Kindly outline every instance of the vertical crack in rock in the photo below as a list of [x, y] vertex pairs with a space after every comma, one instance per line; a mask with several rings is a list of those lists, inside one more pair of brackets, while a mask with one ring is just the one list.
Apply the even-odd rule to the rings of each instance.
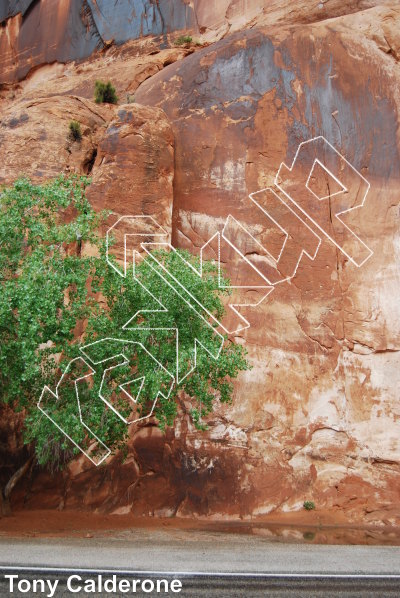
[[97, 155], [98, 151], [97, 148], [93, 148], [83, 162], [82, 167], [82, 169], [85, 174], [86, 175], [90, 175], [92, 172]]
[[161, 23], [161, 32], [163, 40], [163, 41], [160, 47], [163, 48], [169, 47], [168, 46], [167, 29], [166, 29], [164, 17], [160, 6], [159, 4], [159, 0], [153, 0], [152, 3], [156, 8], [156, 10], [158, 13]]
[[96, 24], [95, 20], [93, 16], [91, 8], [89, 5], [87, 0], [83, 0], [81, 10], [81, 18], [83, 23], [86, 27], [87, 31], [90, 32], [93, 37], [98, 40], [97, 44], [96, 49], [101, 49], [105, 47], [105, 43]]

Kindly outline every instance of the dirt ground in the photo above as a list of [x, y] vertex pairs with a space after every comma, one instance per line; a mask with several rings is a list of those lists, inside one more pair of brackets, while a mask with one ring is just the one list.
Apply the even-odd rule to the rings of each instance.
[[190, 535], [191, 531], [219, 532], [262, 536], [278, 542], [298, 542], [328, 544], [349, 544], [400, 545], [400, 528], [388, 526], [364, 526], [346, 522], [341, 515], [317, 511], [273, 514], [259, 519], [237, 521], [172, 518], [165, 519], [157, 518], [135, 518], [131, 515], [109, 515], [80, 511], [22, 510], [13, 512], [11, 516], [0, 518], [0, 537], [42, 537], [89, 538], [118, 537], [133, 529], [165, 529], [186, 531]]

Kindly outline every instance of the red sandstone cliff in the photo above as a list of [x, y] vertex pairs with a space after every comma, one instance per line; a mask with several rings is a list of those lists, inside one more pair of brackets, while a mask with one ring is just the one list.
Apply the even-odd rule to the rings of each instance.
[[[106, 467], [95, 469], [82, 456], [58, 477], [37, 470], [28, 488], [22, 487], [16, 499], [27, 507], [81, 508], [160, 515], [244, 517], [298, 509], [308, 497], [320, 508], [345, 511], [349, 518], [371, 522], [399, 523], [400, 404], [399, 217], [400, 140], [398, 130], [400, 99], [400, 11], [397, 2], [360, 1], [292, 2], [230, 1], [144, 2], [141, 15], [131, 13], [132, 28], [120, 25], [131, 3], [121, 2], [121, 11], [109, 16], [102, 2], [25, 2], [1, 15], [4, 25], [0, 32], [1, 64], [0, 182], [10, 182], [21, 173], [40, 179], [71, 171], [91, 173], [93, 182], [88, 195], [95, 208], [110, 208], [118, 215], [141, 213], [153, 216], [170, 231], [175, 246], [199, 249], [217, 230], [221, 231], [228, 213], [263, 237], [263, 224], [247, 196], [272, 185], [281, 162], [291, 165], [300, 142], [322, 135], [372, 184], [363, 208], [346, 221], [373, 252], [373, 256], [359, 269], [324, 236], [315, 260], [303, 258], [291, 283], [283, 283], [257, 308], [244, 312], [252, 326], [235, 339], [246, 344], [254, 368], [237, 382], [233, 406], [218, 409], [207, 433], [195, 431], [186, 415], [164, 435], [151, 425], [132, 430], [128, 458], [123, 464], [117, 455]], [[92, 99], [95, 79], [110, 79], [116, 85], [121, 105], [116, 107], [96, 105]], [[68, 142], [68, 121], [80, 120], [84, 137], [80, 144]], [[201, 45], [173, 46], [177, 29], [191, 32]], [[337, 233], [328, 213], [324, 227], [334, 237]], [[127, 43], [105, 47], [111, 38]], [[161, 26], [156, 15], [164, 15]]]

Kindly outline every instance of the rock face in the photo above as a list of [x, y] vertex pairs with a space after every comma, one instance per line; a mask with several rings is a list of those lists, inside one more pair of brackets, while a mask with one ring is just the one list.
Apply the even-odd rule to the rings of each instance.
[[[61, 172], [83, 172], [90, 173], [97, 149], [97, 140], [100, 129], [104, 129], [112, 113], [110, 109], [79, 97], [69, 96], [53, 96], [18, 102], [3, 111], [0, 129], [0, 183], [10, 182], [25, 173], [35, 179], [39, 180], [57, 176]], [[81, 124], [82, 141], [74, 141], [70, 138], [69, 127], [70, 120], [76, 120]]]
[[393, 2], [370, 0], [333, 0], [311, 3], [306, 0], [299, 0], [295, 2], [288, 0], [194, 0], [194, 9], [197, 27], [207, 40], [214, 41], [230, 33], [247, 28], [265, 25], [277, 25], [284, 27], [293, 23], [310, 23], [363, 10], [378, 5], [393, 4]]
[[20, 2], [9, 3], [9, 8], [2, 13], [2, 26], [0, 32], [0, 48], [2, 59], [1, 75], [0, 79], [2, 83], [11, 83], [23, 78], [29, 71], [41, 64], [66, 61], [87, 56], [93, 52], [101, 43], [98, 33], [88, 11], [83, 10], [86, 3], [72, 0], [57, 2], [51, 0]]
[[[247, 314], [252, 327], [243, 335], [255, 368], [238, 384], [235, 404], [218, 427], [220, 439], [228, 443], [230, 426], [241, 432], [240, 448], [231, 452], [246, 451], [246, 463], [242, 468], [242, 490], [249, 489], [250, 512], [263, 514], [279, 507], [289, 509], [298, 506], [308, 493], [313, 495], [317, 504], [350, 506], [354, 496], [346, 496], [348, 485], [358, 478], [377, 490], [368, 499], [378, 511], [388, 505], [387, 493], [398, 496], [398, 476], [396, 469], [400, 454], [398, 351], [400, 346], [400, 312], [394, 289], [399, 284], [397, 247], [398, 229], [399, 143], [397, 131], [399, 96], [392, 80], [400, 74], [396, 56], [399, 38], [393, 34], [400, 21], [399, 11], [376, 8], [353, 16], [286, 30], [256, 30], [237, 33], [171, 66], [142, 85], [136, 95], [139, 102], [162, 107], [173, 122], [176, 138], [176, 173], [174, 191], [173, 239], [178, 246], [199, 248], [222, 226], [230, 213], [249, 231], [268, 229], [268, 221], [247, 196], [272, 185], [281, 161], [291, 166], [299, 144], [322, 134], [372, 184], [363, 207], [346, 216], [346, 223], [374, 253], [363, 266], [359, 268], [326, 237], [340, 240], [342, 232], [328, 209], [321, 218], [322, 242], [314, 261], [304, 256], [291, 283], [280, 284], [267, 300]], [[309, 171], [292, 174], [284, 169], [280, 183], [293, 198], [306, 183]], [[304, 200], [306, 212], [313, 217], [319, 200], [311, 195]], [[285, 215], [279, 223], [285, 229]]]
[[174, 139], [171, 127], [164, 113], [161, 109], [130, 104], [118, 107], [115, 114], [98, 146], [93, 172], [93, 178], [88, 194], [88, 199], [95, 208], [111, 210], [113, 213], [110, 224], [115, 222], [120, 216], [144, 215], [153, 217], [166, 231], [171, 232], [173, 196], [174, 160]]
[[[12, 182], [24, 173], [38, 183], [61, 173], [80, 173], [92, 176], [92, 182], [87, 196], [96, 210], [106, 209], [112, 211], [112, 215], [104, 225], [104, 232], [122, 216], [139, 214], [152, 216], [171, 235], [174, 165], [174, 139], [170, 123], [161, 109], [130, 104], [115, 107], [97, 104], [79, 96], [53, 96], [17, 102], [4, 111], [0, 127], [0, 184]], [[81, 125], [82, 140], [72, 140], [69, 129], [70, 120], [76, 120]]]
[[112, 41], [119, 43], [151, 34], [156, 35], [165, 35], [172, 31], [192, 27], [194, 20], [193, 11], [184, 0], [162, 0], [155, 2], [148, 0], [119, 0], [116, 6], [106, 0], [33, 0], [5, 2], [0, 10], [0, 53], [2, 57], [2, 64], [0, 68], [0, 83], [10, 83], [21, 79], [31, 70], [42, 64], [56, 62], [65, 62], [84, 58], [90, 55], [94, 50], [103, 48]]
[[[197, 252], [217, 232], [221, 233], [230, 214], [235, 244], [279, 284], [257, 305], [240, 310], [251, 325], [233, 336], [247, 346], [253, 368], [237, 381], [233, 406], [219, 408], [209, 423], [209, 432], [197, 432], [185, 415], [164, 436], [152, 424], [133, 428], [126, 462], [117, 456], [105, 467], [96, 469], [81, 456], [60, 478], [37, 472], [25, 506], [76, 507], [139, 515], [245, 517], [301, 509], [304, 499], [313, 500], [318, 507], [346, 513], [349, 519], [367, 522], [399, 523], [400, 401], [399, 353], [400, 349], [399, 266], [399, 150], [400, 11], [394, 2], [322, 2], [306, 12], [304, 3], [262, 3], [231, 1], [213, 3], [197, 0], [176, 17], [180, 24], [194, 10], [198, 30], [207, 41], [224, 38], [206, 47], [154, 50], [157, 40], [138, 40], [89, 60], [77, 69], [74, 65], [20, 84], [14, 99], [3, 95], [0, 177], [3, 182], [13, 180], [20, 170], [44, 179], [60, 170], [91, 171], [93, 182], [88, 195], [96, 208], [111, 208], [116, 215], [151, 214], [172, 233], [173, 244]], [[101, 108], [89, 100], [97, 73], [118, 83], [118, 93], [133, 91], [137, 103]], [[81, 147], [66, 148], [67, 123], [71, 117], [81, 121], [84, 133]], [[246, 270], [227, 259], [226, 268], [238, 286], [248, 283]], [[266, 248], [278, 263], [271, 269], [261, 248]], [[297, 155], [300, 144], [317, 137], [315, 144]], [[364, 204], [341, 217], [347, 228], [336, 217], [339, 211]], [[104, 22], [112, 19], [97, 1]], [[28, 159], [24, 142], [33, 138]], [[347, 162], [332, 153], [322, 136]], [[117, 24], [121, 42], [126, 32]], [[22, 487], [16, 501], [22, 501], [25, 491]]]
[[306, 22], [320, 20], [385, 3], [377, 0], [331, 0], [327, 2], [316, 2], [311, 9], [308, 0], [300, 0], [293, 6], [292, 0], [217, 0], [119, 0], [115, 3], [105, 0], [4, 0], [0, 8], [0, 53], [2, 60], [0, 67], [0, 83], [12, 83], [20, 80], [39, 66], [56, 62], [63, 63], [88, 57], [93, 51], [105, 48], [111, 43], [117, 44], [151, 35], [161, 36], [161, 47], [167, 44], [168, 34], [182, 30], [204, 35], [204, 41], [214, 41], [227, 34], [248, 27], [263, 24]]

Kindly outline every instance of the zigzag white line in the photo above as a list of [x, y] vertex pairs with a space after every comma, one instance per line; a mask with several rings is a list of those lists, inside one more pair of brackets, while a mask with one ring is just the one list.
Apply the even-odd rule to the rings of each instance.
[[[78, 357], [69, 362], [56, 387], [55, 393], [46, 385], [44, 387], [39, 400], [37, 406], [47, 418], [51, 420], [54, 425], [85, 455], [94, 465], [98, 465], [104, 461], [111, 453], [111, 451], [84, 422], [82, 418], [81, 408], [77, 383], [82, 380], [93, 375], [95, 372], [89, 364], [82, 358]], [[98, 462], [94, 461], [90, 455], [71, 438], [41, 406], [43, 396], [46, 390], [58, 401], [59, 397], [58, 391], [59, 387], [69, 370], [71, 365], [77, 361], [84, 362], [91, 372], [74, 380], [75, 392], [78, 406], [79, 416], [81, 423], [93, 436], [102, 447], [106, 450], [106, 454]]]
[[[370, 187], [369, 183], [322, 135], [300, 144], [290, 168], [282, 162], [275, 178], [275, 185], [338, 249], [344, 253], [353, 264], [360, 268], [374, 253], [367, 246], [341, 219], [341, 215], [363, 206]], [[282, 168], [292, 171], [302, 146], [314, 142], [321, 139], [368, 185], [360, 204], [334, 214], [341, 223], [367, 250], [369, 254], [359, 265], [279, 184], [279, 179]], [[45, 385], [37, 406], [70, 441], [96, 465], [100, 465], [112, 451], [83, 423], [77, 382], [96, 373], [83, 358], [77, 358], [70, 362], [57, 385], [55, 394]], [[265, 289], [269, 291], [256, 303], [230, 304], [230, 307], [245, 324], [234, 331], [228, 331], [165, 267], [148, 249], [152, 246], [163, 246], [176, 253], [176, 249], [166, 242], [153, 243], [145, 242], [140, 243], [141, 247], [167, 276], [162, 275], [156, 267], [149, 262], [149, 266], [157, 273], [161, 280], [176, 292], [187, 305], [197, 313], [210, 328], [210, 322], [187, 300], [188, 295], [197, 306], [225, 332], [231, 334], [247, 328], [251, 325], [238, 311], [238, 307], [256, 307], [282, 282], [291, 280], [296, 274], [303, 255], [314, 261], [323, 240], [299, 215], [270, 188], [267, 189], [295, 215], [318, 240], [318, 245], [313, 255], [302, 249], [292, 275], [273, 284], [258, 269], [229, 239], [224, 232], [231, 219], [260, 247], [268, 254], [272, 261], [271, 266], [276, 267], [280, 260], [290, 234], [256, 201], [255, 196], [266, 189], [250, 194], [250, 199], [286, 236], [277, 259], [262, 245], [255, 238], [250, 232], [229, 213], [222, 231], [222, 238], [268, 284], [264, 285], [231, 285], [231, 289]], [[90, 373], [75, 380], [75, 391], [81, 423], [107, 452], [97, 463], [46, 413], [40, 405], [47, 389], [55, 399], [59, 399], [58, 389], [73, 362], [80, 360], [90, 369]], [[106, 258], [109, 265], [122, 277], [126, 277], [128, 266], [128, 252], [127, 243], [128, 237], [134, 236], [167, 238], [168, 234], [152, 216], [121, 216], [108, 230], [106, 236]], [[154, 298], [160, 309], [140, 309], [123, 325], [123, 330], [150, 331], [174, 331], [176, 338], [176, 368], [175, 377], [150, 353], [142, 343], [123, 339], [106, 338], [84, 346], [79, 350], [90, 360], [84, 350], [104, 340], [138, 344], [173, 380], [167, 395], [159, 391], [154, 401], [149, 415], [133, 420], [136, 422], [151, 416], [154, 410], [159, 395], [169, 398], [175, 381], [179, 384], [196, 368], [198, 346], [202, 347], [213, 359], [218, 359], [224, 343], [224, 337], [212, 327], [212, 331], [220, 338], [220, 346], [215, 356], [204, 344], [195, 339], [194, 344], [194, 366], [181, 379], [179, 375], [179, 332], [178, 328], [153, 327], [149, 328], [129, 327], [130, 323], [141, 313], [164, 313], [168, 311], [159, 299], [143, 285], [136, 275], [136, 262], [140, 253], [133, 251], [132, 271], [135, 281]], [[109, 239], [113, 231], [123, 219], [148, 221], [158, 232], [137, 232], [124, 234], [124, 263], [123, 272], [113, 263], [110, 257]], [[216, 238], [218, 243], [218, 288], [228, 288], [222, 283], [221, 268], [221, 233], [217, 231], [200, 249], [200, 266], [198, 270], [178, 254], [182, 261], [202, 278], [203, 272], [203, 254], [207, 246]], [[99, 395], [102, 400], [127, 424], [132, 423], [122, 416], [102, 394], [103, 385], [108, 372], [116, 367], [130, 363], [122, 352], [112, 357], [92, 363], [98, 365], [120, 356], [124, 361], [104, 370]], [[118, 386], [132, 401], [137, 402], [146, 377], [139, 377]], [[327, 199], [318, 197], [309, 186], [310, 178], [317, 163], [343, 188], [329, 197], [348, 191], [338, 178], [318, 159], [314, 159], [313, 165], [306, 182], [306, 187], [318, 200]], [[136, 397], [132, 397], [123, 387], [142, 378], [142, 383]], [[183, 291], [183, 296], [168, 279], [172, 279]]]
[[[119, 357], [123, 357], [124, 361], [118, 364], [104, 370], [100, 387], [99, 394], [100, 397], [124, 423], [129, 424], [138, 422], [151, 417], [160, 394], [164, 399], [168, 399], [171, 393], [175, 380], [168, 370], [149, 352], [143, 344], [137, 341], [133, 341], [124, 339], [110, 338], [106, 337], [83, 346], [80, 350], [87, 359], [95, 365], [98, 365]], [[129, 421], [121, 415], [107, 399], [103, 396], [102, 391], [107, 372], [123, 365], [129, 365], [129, 360], [123, 353], [119, 353], [113, 356], [97, 361], [92, 360], [87, 354], [85, 350], [104, 341], [111, 341], [122, 342], [126, 344], [134, 344], [138, 345], [148, 354], [150, 358], [158, 364], [158, 365], [172, 380], [171, 386], [167, 395], [160, 391], [157, 394], [149, 414], [131, 421]], [[119, 387], [135, 404], [143, 386], [144, 380], [135, 399], [124, 389], [122, 387], [134, 381], [132, 380], [119, 385]]]
[[[272, 220], [277, 227], [284, 233], [286, 237], [276, 262], [278, 264], [282, 256], [289, 236], [288, 232], [276, 221], [269, 212], [262, 207], [256, 200], [254, 196], [264, 191], [270, 191], [279, 201], [283, 203], [280, 197], [276, 194], [272, 188], [265, 188], [249, 195], [251, 200], [268, 218]], [[300, 218], [288, 204], [284, 204], [287, 209], [298, 219], [300, 220], [305, 227], [309, 229], [312, 234], [319, 240], [317, 247], [313, 255], [304, 250], [302, 250], [292, 275], [283, 280], [285, 281], [290, 281], [296, 274], [302, 258], [305, 254], [310, 260], [314, 261], [318, 253], [322, 240], [306, 223], [305, 221]]]
[[[339, 217], [344, 214], [360, 208], [364, 205], [366, 198], [370, 188], [370, 184], [365, 177], [344, 158], [324, 136], [318, 136], [310, 140], [300, 143], [298, 147], [294, 158], [291, 167], [282, 162], [275, 178], [275, 185], [284, 193], [286, 197], [296, 205], [329, 240], [356, 266], [360, 267], [373, 255], [373, 251], [358, 237], [350, 227]], [[280, 174], [283, 166], [291, 172], [293, 169], [302, 146], [311, 143], [319, 139], [323, 139], [330, 148], [366, 183], [367, 187], [363, 197], [361, 203], [357, 205], [342, 211], [335, 214], [335, 216], [348, 231], [365, 247], [369, 254], [363, 261], [359, 264], [308, 214], [284, 189], [279, 183]], [[308, 186], [311, 175], [316, 163], [319, 163], [337, 183], [344, 189], [331, 195], [332, 197], [348, 190], [343, 185], [331, 171], [317, 159], [315, 158], [312, 169], [306, 183], [307, 188], [319, 201], [325, 198], [319, 198]]]

